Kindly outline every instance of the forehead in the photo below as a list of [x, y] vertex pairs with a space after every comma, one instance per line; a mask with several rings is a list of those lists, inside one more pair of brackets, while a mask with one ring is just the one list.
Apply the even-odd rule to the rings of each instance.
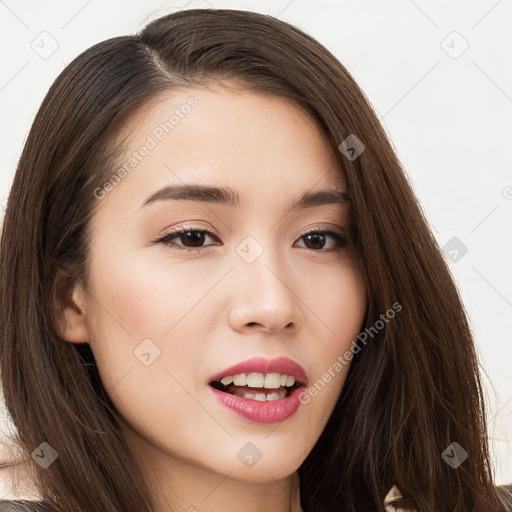
[[170, 92], [152, 101], [129, 120], [117, 138], [124, 150], [116, 168], [109, 170], [115, 178], [115, 185], [108, 194], [108, 201], [102, 201], [118, 208], [127, 203], [133, 212], [148, 194], [160, 186], [173, 183], [199, 183], [229, 187], [239, 191], [243, 200], [248, 195], [260, 195], [278, 188], [286, 198], [312, 188], [327, 187], [345, 190], [345, 181], [332, 147], [311, 116], [289, 100], [275, 96], [219, 86], [207, 89], [194, 88]]

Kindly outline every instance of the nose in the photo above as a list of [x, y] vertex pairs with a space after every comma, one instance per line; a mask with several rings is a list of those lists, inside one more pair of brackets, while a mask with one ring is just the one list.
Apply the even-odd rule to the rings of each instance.
[[279, 260], [279, 255], [272, 256], [270, 250], [265, 250], [256, 261], [249, 263], [240, 260], [236, 262], [234, 271], [232, 275], [233, 283], [231, 305], [228, 316], [230, 325], [234, 330], [243, 333], [260, 331], [270, 333], [276, 333], [282, 330], [289, 335], [297, 333], [302, 327], [304, 319], [300, 306], [302, 302], [296, 289], [295, 281], [289, 268]]

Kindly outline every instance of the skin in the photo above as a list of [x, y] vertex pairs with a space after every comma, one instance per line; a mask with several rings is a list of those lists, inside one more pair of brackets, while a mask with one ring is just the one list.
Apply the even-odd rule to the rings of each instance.
[[[280, 98], [243, 91], [217, 84], [212, 89], [192, 89], [167, 94], [129, 122], [119, 140], [127, 136], [126, 158], [143, 145], [151, 131], [193, 96], [199, 104], [112, 190], [98, 202], [92, 225], [90, 281], [73, 289], [65, 313], [67, 330], [63, 335], [69, 342], [90, 342], [106, 390], [125, 420], [123, 435], [146, 470], [150, 483], [158, 493], [161, 510], [197, 510], [201, 512], [230, 512], [271, 510], [278, 512], [300, 511], [298, 468], [317, 442], [340, 394], [349, 366], [345, 366], [310, 402], [282, 424], [255, 424], [232, 413], [213, 398], [207, 384], [212, 375], [247, 358], [287, 356], [305, 368], [311, 386], [345, 352], [361, 330], [367, 300], [361, 268], [350, 240], [345, 247], [328, 234], [315, 245], [303, 236], [316, 227], [349, 236], [350, 221], [348, 204], [323, 205], [291, 212], [288, 205], [305, 192], [329, 188], [346, 192], [346, 183], [332, 149], [311, 118], [296, 106]], [[232, 187], [242, 198], [239, 207], [186, 200], [161, 200], [140, 208], [146, 197], [165, 185], [184, 182]], [[191, 226], [196, 230], [211, 230], [219, 240], [205, 236], [203, 246], [192, 253], [181, 249], [190, 239], [174, 237], [174, 246], [151, 242], [172, 229]], [[235, 250], [248, 235], [256, 239], [264, 252], [249, 264]], [[160, 355], [147, 367], [134, 355], [134, 349], [146, 338], [160, 349]], [[236, 454], [248, 441], [258, 447], [263, 457], [251, 467], [243, 465]]]

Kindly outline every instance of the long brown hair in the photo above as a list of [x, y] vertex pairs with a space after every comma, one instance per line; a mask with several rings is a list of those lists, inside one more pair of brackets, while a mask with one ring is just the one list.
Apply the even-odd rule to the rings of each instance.
[[[368, 299], [365, 329], [374, 325], [397, 302], [403, 309], [354, 354], [347, 380], [323, 434], [300, 468], [302, 506], [316, 512], [383, 510], [382, 499], [393, 483], [421, 512], [506, 510], [493, 483], [487, 443], [485, 409], [474, 344], [460, 296], [398, 160], [366, 97], [341, 63], [316, 40], [291, 25], [265, 15], [245, 11], [196, 9], [177, 12], [153, 21], [137, 35], [112, 38], [86, 50], [64, 69], [45, 97], [26, 141], [9, 197], [1, 241], [0, 291], [1, 373], [6, 404], [18, 431], [18, 442], [28, 456], [45, 441], [58, 453], [58, 459], [46, 469], [33, 463], [34, 477], [50, 510], [81, 512], [151, 512], [156, 506], [143, 474], [119, 432], [117, 412], [102, 384], [89, 345], [64, 342], [57, 334], [58, 305], [72, 285], [87, 281], [90, 234], [88, 230], [97, 200], [94, 193], [112, 174], [123, 150], [112, 142], [127, 120], [149, 102], [175, 90], [232, 80], [247, 90], [288, 98], [311, 115], [334, 148], [346, 178], [356, 247], [364, 270]], [[455, 441], [469, 454], [456, 470], [443, 459], [442, 452]], [[337, 148], [351, 134], [366, 146], [358, 158], [349, 158]]]

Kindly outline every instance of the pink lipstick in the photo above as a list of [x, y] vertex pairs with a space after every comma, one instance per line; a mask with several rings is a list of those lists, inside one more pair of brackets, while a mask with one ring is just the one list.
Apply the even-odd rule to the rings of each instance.
[[225, 369], [209, 378], [209, 390], [219, 402], [234, 413], [243, 418], [256, 423], [276, 423], [284, 421], [296, 413], [301, 404], [301, 396], [306, 390], [308, 378], [304, 368], [290, 359], [283, 357], [272, 359], [260, 357], [247, 360]]

